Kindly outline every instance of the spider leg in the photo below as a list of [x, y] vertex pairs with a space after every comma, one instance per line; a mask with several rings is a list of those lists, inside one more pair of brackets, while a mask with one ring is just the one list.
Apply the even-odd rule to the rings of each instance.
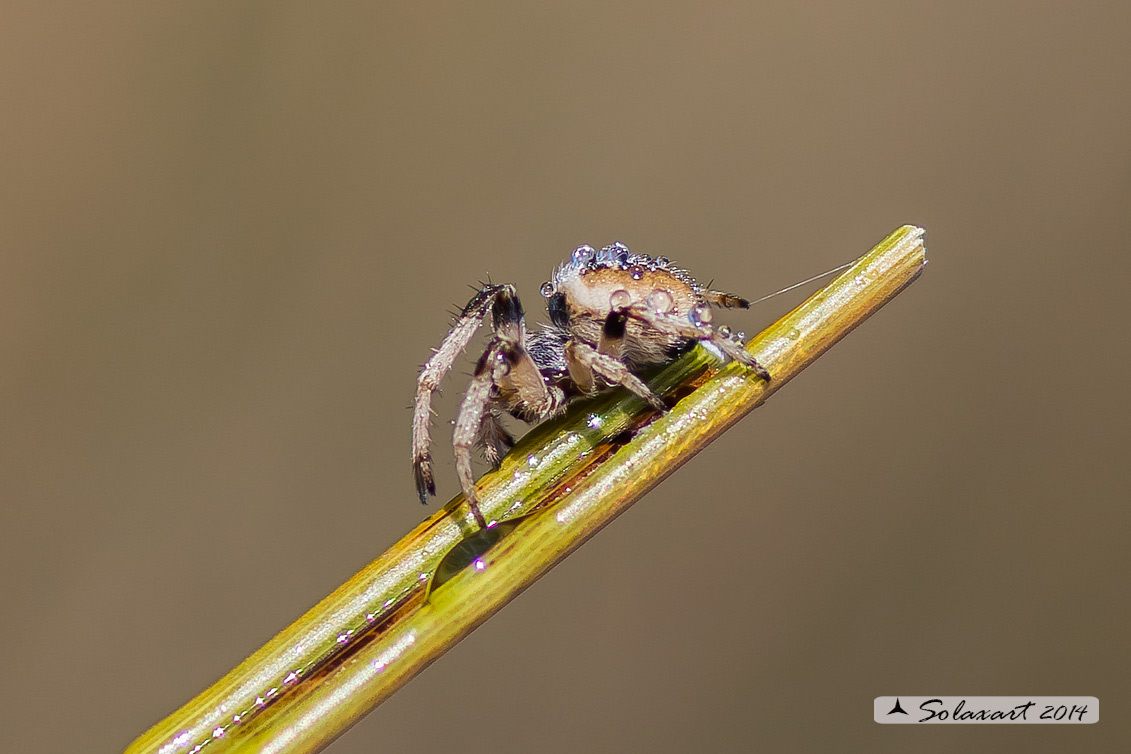
[[502, 458], [515, 445], [515, 439], [505, 428], [498, 413], [489, 411], [485, 415], [481, 424], [476, 444], [492, 468], [497, 468]]
[[763, 379], [769, 381], [771, 377], [770, 373], [751, 355], [745, 349], [742, 343], [730, 334], [729, 328], [716, 329], [710, 324], [709, 309], [704, 305], [695, 311], [702, 316], [702, 323], [697, 325], [690, 321], [670, 314], [653, 311], [645, 307], [635, 306], [628, 309], [628, 315], [663, 333], [679, 336], [712, 344], [732, 359], [751, 369]]
[[492, 345], [498, 343], [507, 366], [498, 376], [496, 383], [500, 393], [499, 400], [506, 410], [528, 421], [540, 421], [555, 415], [564, 405], [564, 391], [548, 384], [539, 365], [527, 349], [527, 335], [522, 304], [512, 287], [497, 296], [492, 309], [493, 328], [495, 338]]
[[514, 294], [513, 285], [488, 285], [482, 287], [466, 305], [448, 334], [422, 368], [418, 381], [414, 406], [412, 450], [415, 485], [421, 502], [425, 503], [429, 494], [435, 495], [435, 488], [430, 450], [431, 420], [431, 404], [433, 395], [459, 355], [467, 346], [488, 310], [492, 308], [502, 292]]
[[488, 461], [496, 466], [515, 441], [499, 422], [500, 408], [532, 421], [548, 418], [565, 406], [565, 392], [558, 387], [548, 385], [537, 365], [525, 346], [525, 327], [521, 303], [512, 289], [500, 291], [492, 306], [494, 336], [477, 365], [458, 412], [453, 437], [457, 476], [466, 499], [479, 526], [486, 529], [487, 523], [479, 508], [472, 463], [472, 449], [477, 446], [482, 448]]
[[578, 341], [568, 340], [565, 347], [565, 355], [568, 372], [570, 379], [580, 392], [587, 394], [595, 392], [596, 387], [595, 370], [584, 362], [584, 357], [577, 352], [579, 346]]
[[737, 308], [748, 309], [751, 303], [746, 299], [737, 295], [717, 290], [704, 290], [701, 294], [705, 300], [712, 304], [728, 308]]
[[488, 525], [478, 506], [478, 499], [475, 491], [471, 452], [479, 437], [481, 424], [489, 409], [491, 390], [509, 370], [505, 350], [506, 344], [496, 338], [480, 358], [459, 409], [453, 436], [456, 472], [467, 502], [480, 528], [485, 529]]
[[570, 340], [566, 345], [566, 361], [572, 381], [585, 392], [591, 392], [595, 386], [595, 375], [601, 377], [609, 383], [623, 386], [642, 398], [658, 410], [665, 411], [666, 407], [660, 398], [618, 358], [601, 352], [589, 344], [576, 340]]

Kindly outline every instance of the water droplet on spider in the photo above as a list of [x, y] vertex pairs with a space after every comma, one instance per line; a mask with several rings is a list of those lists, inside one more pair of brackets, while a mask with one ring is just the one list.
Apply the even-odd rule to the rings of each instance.
[[574, 249], [571, 256], [572, 260], [575, 264], [586, 264], [593, 260], [596, 255], [595, 249], [587, 243]]
[[737, 341], [741, 342], [745, 341], [746, 333], [743, 331], [739, 331], [735, 333], [734, 338]]
[[627, 307], [632, 303], [631, 295], [625, 289], [619, 289], [610, 294], [610, 308], [614, 310]]
[[592, 429], [598, 429], [602, 425], [602, 421], [600, 417], [596, 414], [590, 414], [587, 421], [587, 426]]
[[538, 457], [533, 454], [528, 454], [527, 459], [527, 464], [531, 467], [537, 466], [539, 462]]
[[732, 335], [731, 327], [724, 325], [718, 328], [718, 333], [721, 337], [729, 339]]
[[642, 266], [638, 265], [634, 265], [628, 269], [631, 276], [634, 280], [640, 280], [644, 276], [645, 270]]
[[670, 260], [665, 256], [659, 256], [654, 259], [655, 264], [661, 267], [665, 267], [670, 264]]
[[698, 326], [703, 326], [708, 324], [712, 321], [713, 317], [710, 307], [706, 304], [699, 304], [691, 309], [688, 316], [693, 325]]
[[550, 281], [546, 281], [541, 285], [540, 292], [542, 296], [547, 298], [551, 296], [554, 292], [554, 286]]
[[648, 297], [646, 301], [648, 305], [653, 311], [661, 313], [666, 313], [672, 310], [674, 303], [673, 299], [668, 291], [661, 289], [655, 289]]

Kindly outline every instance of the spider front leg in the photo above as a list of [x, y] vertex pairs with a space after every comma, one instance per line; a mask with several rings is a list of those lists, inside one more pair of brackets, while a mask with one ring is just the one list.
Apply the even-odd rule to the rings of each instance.
[[667, 313], [657, 312], [647, 307], [635, 306], [628, 309], [628, 315], [663, 333], [679, 336], [712, 344], [730, 358], [753, 370], [758, 376], [767, 381], [771, 379], [770, 373], [750, 354], [746, 351], [742, 342], [731, 334], [729, 327], [714, 328], [711, 324], [712, 317], [710, 307], [704, 303], [693, 308], [687, 320]]
[[666, 410], [665, 404], [644, 382], [631, 371], [621, 358], [627, 316], [624, 309], [611, 311], [604, 322], [600, 340], [596, 348], [582, 341], [572, 339], [566, 343], [565, 354], [567, 367], [572, 381], [584, 392], [592, 392], [596, 387], [596, 375], [610, 384], [623, 386], [647, 401], [655, 408], [662, 411]]

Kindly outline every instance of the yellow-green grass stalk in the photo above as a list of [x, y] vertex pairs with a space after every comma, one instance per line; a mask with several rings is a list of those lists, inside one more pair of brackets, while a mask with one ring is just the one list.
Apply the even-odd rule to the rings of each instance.
[[565, 416], [537, 427], [519, 442], [498, 468], [478, 481], [480, 508], [493, 526], [480, 533], [459, 495], [212, 686], [133, 742], [126, 754], [182, 754], [242, 752], [305, 753], [319, 751], [764, 400], [915, 279], [926, 263], [922, 229], [903, 225], [812, 297], [750, 341], [747, 348], [774, 377], [767, 383], [739, 364], [720, 366], [700, 347], [668, 366], [648, 380], [673, 408], [662, 415], [623, 389], [573, 407]]

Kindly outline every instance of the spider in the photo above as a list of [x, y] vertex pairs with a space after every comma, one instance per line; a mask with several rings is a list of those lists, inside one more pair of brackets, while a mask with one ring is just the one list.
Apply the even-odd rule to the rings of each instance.
[[464, 307], [447, 336], [424, 365], [419, 375], [414, 406], [412, 449], [415, 484], [422, 503], [435, 492], [430, 444], [431, 402], [434, 393], [487, 314], [491, 312], [493, 335], [475, 368], [455, 422], [453, 438], [457, 476], [473, 516], [482, 530], [488, 525], [479, 508], [472, 467], [472, 448], [478, 448], [493, 468], [516, 442], [500, 421], [505, 413], [534, 424], [559, 415], [571, 400], [621, 385], [662, 411], [667, 409], [659, 397], [636, 375], [640, 369], [669, 362], [699, 342], [720, 357], [730, 357], [769, 381], [770, 375], [743, 347], [742, 334], [732, 335], [729, 327], [713, 327], [711, 306], [749, 308], [747, 299], [705, 286], [667, 258], [635, 253], [619, 242], [597, 250], [588, 245], [580, 245], [541, 288], [551, 323], [528, 332], [523, 307], [512, 284], [484, 284]]

